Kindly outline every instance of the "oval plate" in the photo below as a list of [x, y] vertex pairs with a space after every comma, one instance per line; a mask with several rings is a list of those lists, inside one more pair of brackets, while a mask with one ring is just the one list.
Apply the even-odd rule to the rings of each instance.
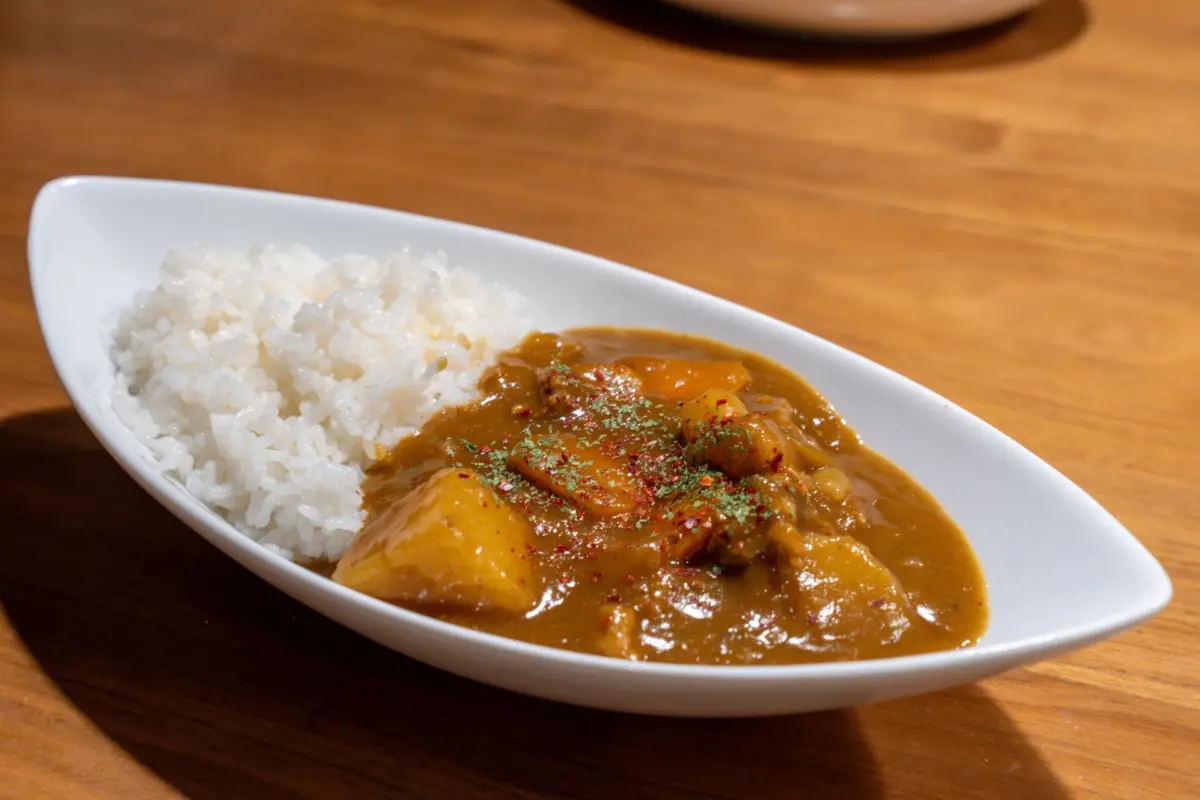
[[944, 34], [995, 23], [1015, 16], [1040, 4], [1044, 0], [666, 0], [672, 4], [708, 15], [736, 21], [754, 26], [847, 36], [902, 37]]
[[[972, 681], [1095, 642], [1147, 619], [1168, 604], [1172, 587], [1160, 564], [1115, 520], [1068, 479], [982, 421], [901, 376], [817, 337], [742, 307], [644, 272], [552, 245], [467, 225], [336, 201], [210, 185], [118, 178], [63, 178], [45, 185], [34, 204], [27, 247], [37, 314], [51, 358], [77, 410], [107, 450], [145, 490], [216, 547], [268, 582], [331, 619], [413, 658], [475, 680], [544, 698], [615, 710], [679, 716], [752, 716], [818, 710], [901, 697]], [[536, 323], [547, 331], [592, 324], [649, 327], [707, 336], [762, 354], [799, 373], [830, 400], [869, 445], [908, 472], [939, 500], [971, 541], [989, 584], [992, 624], [979, 646], [964, 650], [873, 661], [808, 665], [724, 667], [633, 663], [536, 646], [464, 629], [357, 594], [260, 548], [151, 465], [138, 441], [116, 420], [108, 400], [115, 376], [108, 356], [109, 330], [136, 290], [154, 286], [158, 267], [167, 249], [189, 243], [244, 250], [258, 244], [304, 244], [325, 256], [355, 253], [383, 256], [407, 244], [418, 250], [445, 250], [453, 260], [527, 295], [537, 312]]]

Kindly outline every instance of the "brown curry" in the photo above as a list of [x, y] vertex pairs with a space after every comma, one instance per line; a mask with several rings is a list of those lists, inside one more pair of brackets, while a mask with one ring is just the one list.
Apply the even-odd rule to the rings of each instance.
[[640, 660], [711, 664], [773, 664], [876, 658], [971, 646], [986, 627], [985, 583], [965, 538], [929, 495], [898, 469], [866, 448], [824, 400], [795, 375], [757, 356], [697, 338], [647, 331], [585, 329], [559, 335], [533, 334], [484, 375], [479, 402], [443, 410], [372, 469], [364, 485], [368, 522], [335, 569], [333, 579], [371, 595], [468, 627], [553, 647]]

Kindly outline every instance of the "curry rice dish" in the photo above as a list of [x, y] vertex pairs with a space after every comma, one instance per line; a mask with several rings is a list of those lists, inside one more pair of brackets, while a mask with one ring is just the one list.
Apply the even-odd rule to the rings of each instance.
[[661, 331], [584, 328], [556, 334], [533, 332], [477, 370], [478, 391], [469, 401], [446, 403], [390, 446], [378, 445], [362, 468], [362, 525], [339, 553], [302, 561], [349, 588], [462, 626], [543, 645], [633, 660], [705, 664], [786, 664], [898, 656], [971, 646], [982, 636], [987, 620], [985, 581], [965, 538], [930, 496], [901, 471], [863, 445], [831, 407], [800, 378], [766, 359], [706, 340]]

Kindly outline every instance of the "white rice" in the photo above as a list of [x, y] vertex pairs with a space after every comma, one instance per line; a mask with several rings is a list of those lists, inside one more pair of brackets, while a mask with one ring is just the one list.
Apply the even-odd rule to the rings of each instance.
[[382, 261], [355, 255], [327, 261], [304, 248], [268, 248], [238, 254], [181, 248], [166, 255], [157, 289], [139, 292], [116, 326], [113, 352], [118, 377], [112, 400], [117, 417], [147, 446], [158, 466], [249, 536], [286, 557], [299, 561], [339, 557], [363, 523], [360, 486], [365, 469], [379, 453], [415, 430], [438, 409], [474, 399], [477, 380], [499, 352], [517, 343], [530, 329], [522, 298], [447, 263], [443, 254], [416, 257], [405, 250]]

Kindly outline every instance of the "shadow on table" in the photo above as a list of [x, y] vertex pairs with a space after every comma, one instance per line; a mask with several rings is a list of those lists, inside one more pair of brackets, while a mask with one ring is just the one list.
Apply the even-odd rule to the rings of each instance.
[[924, 38], [862, 40], [779, 33], [738, 25], [675, 7], [656, 0], [563, 0], [570, 5], [605, 22], [685, 46], [744, 57], [848, 69], [880, 69], [917, 72], [970, 69], [1032, 60], [1068, 46], [1085, 32], [1091, 19], [1084, 0], [1049, 0], [1019, 17], [967, 31]]
[[223, 557], [142, 493], [100, 448], [73, 411], [64, 408], [0, 421], [0, 491], [7, 519], [0, 542], [0, 601], [14, 629], [39, 665], [83, 715], [129, 754], [192, 800], [376, 797], [644, 797], [865, 798], [918, 796], [945, 784], [945, 796], [1044, 800], [1065, 797], [1056, 781], [1002, 711], [979, 689], [969, 688], [863, 710], [761, 720], [691, 721], [633, 717], [571, 708], [498, 691], [424, 667], [347, 631], [289, 599]]

